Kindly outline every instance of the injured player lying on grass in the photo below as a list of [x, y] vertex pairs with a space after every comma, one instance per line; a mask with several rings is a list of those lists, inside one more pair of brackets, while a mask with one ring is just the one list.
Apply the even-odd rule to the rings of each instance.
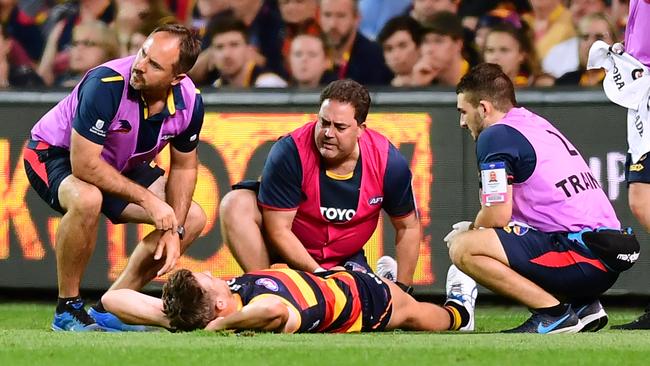
[[105, 308], [127, 323], [160, 326], [170, 330], [189, 331], [197, 329], [218, 330], [257, 330], [290, 333], [305, 332], [364, 332], [397, 329], [429, 331], [442, 331], [449, 330], [472, 331], [474, 327], [474, 306], [477, 293], [476, 282], [451, 265], [447, 280], [447, 299], [443, 306], [417, 301], [393, 283], [372, 273], [342, 270], [321, 272], [316, 274], [288, 269], [274, 269], [251, 272], [227, 281], [217, 278], [206, 272], [200, 273], [182, 269], [172, 274], [164, 285], [162, 299], [126, 289], [113, 290], [106, 293], [102, 299]]

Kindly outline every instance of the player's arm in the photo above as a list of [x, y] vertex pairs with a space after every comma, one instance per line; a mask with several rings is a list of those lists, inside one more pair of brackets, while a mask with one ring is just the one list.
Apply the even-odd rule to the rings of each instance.
[[100, 68], [91, 72], [84, 80], [78, 91], [78, 104], [76, 114], [73, 121], [73, 129], [71, 134], [70, 155], [72, 174], [76, 177], [97, 187], [102, 191], [119, 197], [143, 207], [150, 215], [157, 229], [165, 230], [176, 229], [176, 220], [170, 207], [159, 199], [150, 191], [125, 177], [118, 171], [101, 158], [101, 154], [110, 123], [119, 107], [124, 80], [119, 76], [110, 75], [110, 69]]
[[108, 290], [102, 297], [101, 301], [106, 310], [117, 316], [121, 320], [129, 324], [153, 325], [168, 328], [170, 328], [169, 320], [164, 316], [162, 300], [130, 289]]
[[262, 214], [264, 229], [269, 242], [286, 263], [292, 268], [312, 272], [320, 266], [309, 254], [302, 243], [291, 230], [302, 196], [302, 169], [296, 145], [291, 137], [284, 137], [274, 144], [268, 156], [264, 166], [258, 198], [259, 203], [262, 208]]
[[294, 333], [297, 329], [295, 319], [296, 315], [293, 315], [293, 319], [290, 323], [291, 313], [287, 306], [274, 296], [271, 296], [260, 299], [245, 306], [239, 311], [224, 317], [220, 317], [208, 323], [205, 329], [217, 331], [220, 330], [256, 330], [277, 332]]
[[397, 281], [406, 285], [411, 285], [419, 254], [419, 247], [421, 239], [421, 224], [416, 209], [412, 186], [412, 174], [406, 160], [392, 144], [389, 147], [389, 153], [384, 181], [384, 200], [381, 207], [390, 215], [391, 222], [395, 229], [396, 260], [398, 265]]

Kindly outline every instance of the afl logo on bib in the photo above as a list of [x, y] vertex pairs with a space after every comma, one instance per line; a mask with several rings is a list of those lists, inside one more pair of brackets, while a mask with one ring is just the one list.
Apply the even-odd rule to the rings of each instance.
[[269, 278], [260, 278], [255, 281], [256, 286], [257, 285], [262, 286], [274, 292], [278, 292], [279, 288], [278, 284], [273, 280]]

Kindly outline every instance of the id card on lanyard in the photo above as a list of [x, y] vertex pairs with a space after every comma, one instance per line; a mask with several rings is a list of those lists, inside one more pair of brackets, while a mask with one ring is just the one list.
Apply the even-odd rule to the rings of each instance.
[[484, 205], [489, 206], [493, 203], [502, 203], [507, 201], [507, 189], [508, 181], [504, 162], [492, 162], [490, 163], [484, 163], [480, 164], [482, 189], [481, 202]]

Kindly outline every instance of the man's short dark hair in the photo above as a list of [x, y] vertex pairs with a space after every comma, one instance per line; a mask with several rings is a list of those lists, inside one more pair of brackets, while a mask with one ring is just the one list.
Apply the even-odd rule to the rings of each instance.
[[327, 85], [320, 95], [320, 105], [327, 99], [351, 104], [354, 108], [355, 112], [355, 119], [358, 125], [365, 122], [368, 112], [370, 106], [371, 100], [368, 90], [364, 86], [353, 80], [348, 79], [334, 81]]
[[456, 14], [446, 11], [442, 11], [434, 14], [430, 21], [424, 24], [424, 29], [423, 33], [426, 34], [432, 33], [450, 37], [454, 40], [464, 40], [464, 29], [460, 18]]
[[249, 34], [249, 30], [245, 23], [241, 20], [229, 14], [227, 14], [218, 17], [218, 21], [214, 23], [208, 31], [210, 38], [210, 42], [215, 36], [231, 32], [236, 32], [241, 33], [245, 41], [248, 43]]
[[499, 65], [491, 63], [482, 63], [472, 67], [467, 74], [463, 76], [456, 89], [457, 94], [463, 93], [466, 99], [473, 107], [477, 107], [482, 99], [491, 102], [497, 110], [504, 112], [516, 105], [515, 93], [513, 84], [509, 77], [504, 73]]
[[213, 302], [198, 283], [192, 272], [186, 269], [182, 269], [171, 274], [163, 287], [162, 302], [163, 300], [163, 312], [170, 321], [170, 325], [173, 329], [185, 331], [190, 331], [204, 328], [209, 322], [215, 318], [215, 313]]
[[179, 40], [179, 58], [177, 62], [173, 67], [175, 74], [186, 73], [193, 67], [201, 51], [201, 46], [200, 41], [194, 32], [180, 24], [165, 24], [155, 29], [152, 34], [159, 32], [166, 32], [176, 36]]
[[413, 40], [418, 46], [421, 44], [422, 36], [422, 27], [415, 19], [409, 16], [399, 16], [391, 19], [386, 23], [377, 36], [377, 42], [382, 46], [386, 41], [386, 40], [399, 31], [404, 31], [408, 32]]

